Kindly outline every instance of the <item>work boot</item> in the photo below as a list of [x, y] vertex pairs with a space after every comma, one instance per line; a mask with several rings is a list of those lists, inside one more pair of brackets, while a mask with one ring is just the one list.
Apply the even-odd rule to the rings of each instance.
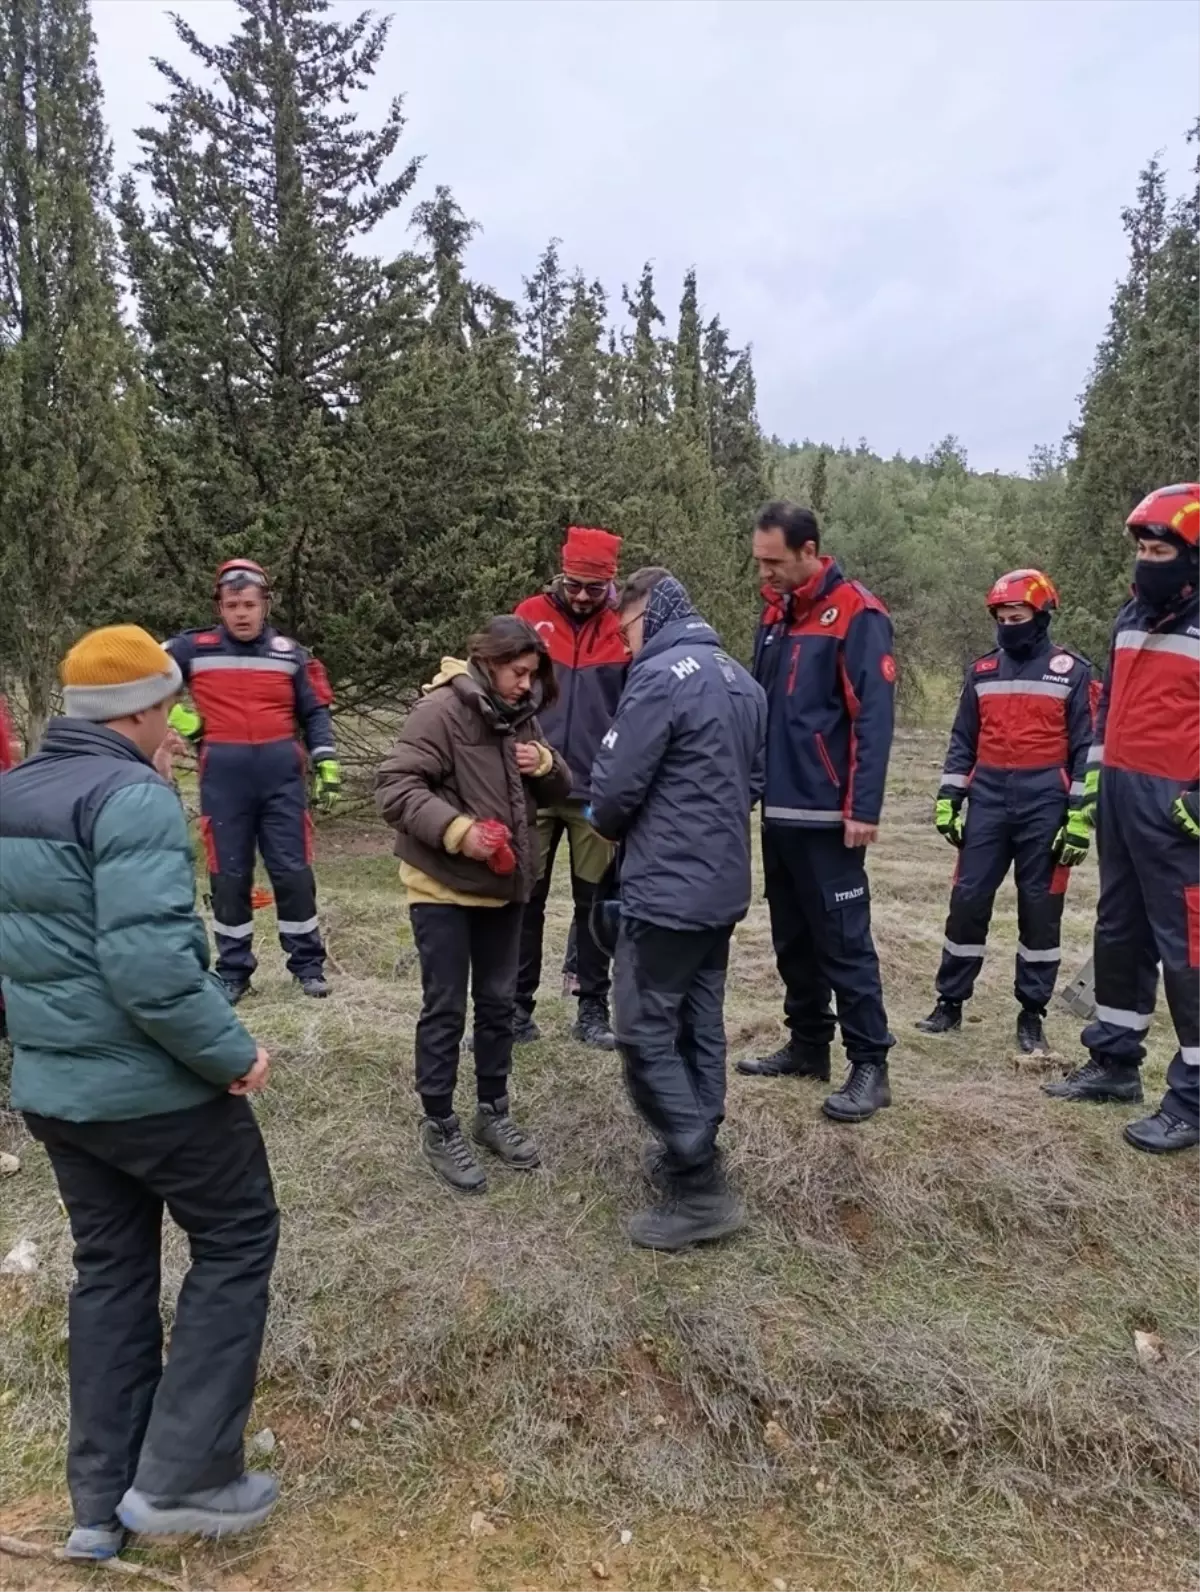
[[250, 1471], [224, 1486], [171, 1497], [151, 1496], [135, 1487], [128, 1490], [118, 1505], [118, 1518], [127, 1529], [148, 1536], [190, 1534], [210, 1538], [221, 1538], [257, 1528], [264, 1523], [279, 1497], [278, 1478], [263, 1472]]
[[230, 1004], [236, 1006], [242, 998], [255, 993], [253, 989], [249, 978], [236, 978], [220, 974], [219, 981]]
[[868, 1120], [878, 1109], [891, 1105], [891, 1097], [887, 1064], [871, 1062], [852, 1062], [849, 1072], [840, 1089], [827, 1097], [822, 1106], [825, 1115], [836, 1121], [854, 1123]]
[[765, 1077], [788, 1076], [808, 1077], [827, 1082], [830, 1078], [830, 1046], [809, 1045], [793, 1042], [781, 1047], [771, 1055], [763, 1058], [746, 1058], [735, 1062], [736, 1070], [744, 1075]]
[[642, 1149], [640, 1161], [642, 1173], [646, 1181], [655, 1188], [665, 1192], [669, 1187], [669, 1176], [667, 1166], [667, 1155], [664, 1146], [657, 1140], [651, 1140]]
[[540, 1166], [540, 1157], [536, 1142], [514, 1123], [509, 1113], [509, 1102], [506, 1095], [492, 1102], [478, 1102], [471, 1134], [476, 1143], [487, 1148], [509, 1167], [519, 1170], [533, 1170]]
[[422, 1153], [441, 1178], [457, 1191], [470, 1194], [486, 1192], [487, 1181], [462, 1133], [457, 1115], [452, 1114], [444, 1119], [426, 1117], [421, 1124], [420, 1139]]
[[531, 1013], [518, 1008], [514, 1011], [513, 1028], [513, 1044], [518, 1045], [532, 1043], [541, 1039], [541, 1032], [533, 1018]]
[[1200, 1127], [1161, 1108], [1157, 1113], [1125, 1125], [1123, 1132], [1124, 1139], [1134, 1148], [1154, 1154], [1169, 1153], [1193, 1147], [1200, 1143]]
[[307, 997], [318, 999], [323, 999], [328, 997], [330, 993], [330, 987], [322, 973], [297, 978], [303, 993]]
[[1128, 1103], [1140, 1103], [1144, 1097], [1139, 1066], [1134, 1063], [1123, 1063], [1092, 1056], [1083, 1066], [1072, 1071], [1061, 1081], [1042, 1085], [1042, 1091], [1051, 1097], [1071, 1101], [1090, 1101]]
[[70, 1533], [63, 1552], [67, 1559], [87, 1561], [101, 1561], [114, 1558], [124, 1545], [126, 1535], [124, 1527], [114, 1518], [110, 1523], [90, 1526], [76, 1525]]
[[939, 998], [932, 1012], [926, 1017], [918, 1021], [914, 1026], [921, 1032], [933, 1035], [942, 1034], [960, 1029], [962, 1024], [962, 1005], [958, 1002], [954, 1002]]
[[718, 1166], [704, 1173], [670, 1180], [665, 1199], [659, 1204], [638, 1213], [631, 1219], [628, 1230], [632, 1242], [639, 1247], [664, 1251], [677, 1251], [698, 1243], [713, 1241], [734, 1233], [745, 1224], [745, 1205], [729, 1190]]
[[1047, 1055], [1049, 1050], [1044, 1031], [1042, 1014], [1033, 1009], [1023, 1008], [1018, 1015], [1016, 1031], [1018, 1047], [1022, 1053], [1030, 1055]]
[[616, 1041], [610, 1024], [607, 1004], [603, 999], [594, 997], [580, 997], [578, 1017], [571, 1030], [572, 1037], [589, 1047], [605, 1050], [616, 1049]]

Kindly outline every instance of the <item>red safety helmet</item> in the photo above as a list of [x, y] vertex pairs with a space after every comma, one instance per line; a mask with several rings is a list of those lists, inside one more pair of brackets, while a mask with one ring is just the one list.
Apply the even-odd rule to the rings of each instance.
[[1001, 605], [1020, 603], [1027, 604], [1037, 612], [1052, 612], [1059, 607], [1058, 592], [1048, 576], [1036, 569], [1021, 569], [1006, 573], [997, 579], [987, 596], [986, 605], [990, 611]]
[[216, 573], [214, 588], [214, 600], [219, 602], [222, 589], [227, 586], [236, 591], [248, 586], [260, 588], [266, 597], [270, 596], [269, 579], [264, 569], [257, 563], [248, 559], [240, 558], [227, 561], [221, 565]]
[[1138, 504], [1126, 521], [1127, 528], [1135, 539], [1144, 536], [1176, 541], [1187, 548], [1196, 549], [1200, 540], [1200, 483], [1185, 483], [1162, 487], [1151, 492]]

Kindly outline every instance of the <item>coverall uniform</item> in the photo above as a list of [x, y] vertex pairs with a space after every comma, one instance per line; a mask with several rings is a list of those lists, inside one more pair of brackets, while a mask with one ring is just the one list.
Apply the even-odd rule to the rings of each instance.
[[1200, 847], [1173, 819], [1171, 808], [1182, 792], [1200, 786], [1200, 606], [1195, 594], [1178, 612], [1153, 620], [1131, 600], [1117, 617], [1089, 761], [1101, 768], [1097, 814], [1101, 885], [1094, 939], [1096, 1016], [1080, 1037], [1094, 1058], [1140, 1065], [1156, 997], [1159, 963], [1178, 1046], [1167, 1073], [1168, 1090], [1160, 1109], [1195, 1126], [1200, 1116]]
[[333, 698], [324, 667], [299, 644], [267, 625], [253, 642], [238, 641], [220, 624], [208, 629], [188, 631], [165, 644], [177, 662], [202, 723], [199, 771], [202, 834], [208, 862], [219, 974], [228, 984], [245, 984], [254, 972], [252, 892], [256, 847], [261, 850], [275, 896], [279, 937], [291, 972], [301, 980], [322, 976], [325, 954], [317, 918], [311, 818], [308, 801], [308, 766], [336, 756], [330, 708]]
[[885, 606], [862, 585], [845, 579], [837, 563], [824, 556], [820, 573], [783, 598], [768, 588], [754, 654], [754, 675], [766, 692], [769, 704], [766, 787], [762, 810], [765, 881], [778, 969], [786, 988], [785, 1012], [794, 1047], [827, 1055], [835, 1026], [830, 995], [836, 996], [838, 1020], [849, 1061], [885, 1066], [893, 1042], [884, 1007], [878, 959], [872, 937], [865, 849], [844, 846], [843, 818], [873, 825], [879, 822], [893, 732], [895, 666], [892, 625]]
[[995, 893], [1014, 864], [1019, 908], [1014, 995], [1023, 1008], [1044, 1016], [1061, 962], [1060, 932], [1069, 868], [1055, 863], [1051, 848], [1070, 807], [1079, 808], [1092, 730], [1091, 697], [1092, 669], [1087, 660], [1045, 638], [1033, 655], [1019, 658], [998, 648], [979, 658], [967, 669], [938, 794], [940, 799], [969, 797], [963, 842], [955, 872], [937, 987], [939, 999], [957, 1004], [969, 999], [982, 964]]

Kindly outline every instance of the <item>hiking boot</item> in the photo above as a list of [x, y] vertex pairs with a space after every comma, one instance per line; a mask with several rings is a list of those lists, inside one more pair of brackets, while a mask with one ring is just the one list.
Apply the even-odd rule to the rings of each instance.
[[296, 978], [306, 998], [323, 999], [328, 997], [330, 993], [330, 987], [322, 973]]
[[580, 997], [578, 1017], [571, 1030], [571, 1036], [590, 1048], [612, 1050], [616, 1048], [616, 1041], [610, 1024], [607, 1003], [602, 999]]
[[723, 1178], [713, 1176], [705, 1186], [689, 1187], [683, 1182], [674, 1183], [663, 1202], [638, 1213], [630, 1221], [628, 1231], [632, 1242], [639, 1247], [663, 1251], [677, 1251], [698, 1243], [714, 1241], [734, 1233], [744, 1225], [746, 1217], [744, 1204], [725, 1186]]
[[115, 1518], [107, 1524], [88, 1526], [76, 1525], [70, 1533], [63, 1551], [66, 1558], [74, 1560], [93, 1561], [102, 1561], [114, 1558], [124, 1545], [126, 1534], [124, 1527]]
[[915, 1026], [920, 1032], [936, 1035], [960, 1029], [962, 1025], [962, 1003], [949, 1001], [939, 998], [932, 1012], [926, 1017], [918, 1021]]
[[470, 1194], [486, 1192], [487, 1181], [462, 1133], [457, 1115], [452, 1114], [444, 1119], [426, 1118], [421, 1122], [420, 1143], [422, 1153], [441, 1178], [457, 1191]]
[[224, 1486], [171, 1497], [151, 1496], [135, 1487], [128, 1490], [118, 1505], [118, 1518], [127, 1529], [149, 1536], [191, 1534], [209, 1538], [221, 1538], [257, 1528], [264, 1523], [279, 1497], [278, 1478], [263, 1472], [250, 1471]]
[[827, 1082], [830, 1078], [830, 1047], [793, 1043], [781, 1047], [771, 1055], [763, 1058], [746, 1058], [735, 1062], [736, 1070], [744, 1075], [765, 1077], [788, 1076], [808, 1077]]
[[533, 1170], [540, 1166], [540, 1155], [535, 1142], [513, 1120], [509, 1114], [509, 1102], [506, 1096], [494, 1101], [478, 1103], [472, 1129], [472, 1138], [493, 1153], [508, 1166], [518, 1170]]
[[836, 1121], [854, 1123], [868, 1120], [878, 1109], [891, 1105], [891, 1097], [887, 1065], [883, 1063], [865, 1062], [853, 1062], [847, 1076], [840, 1089], [827, 1097], [822, 1106], [825, 1115]]
[[242, 998], [255, 993], [253, 989], [249, 978], [240, 979], [221, 975], [219, 981], [230, 1005], [236, 1006]]
[[1160, 1108], [1157, 1113], [1125, 1125], [1123, 1132], [1124, 1139], [1134, 1148], [1154, 1154], [1168, 1153], [1193, 1147], [1200, 1143], [1200, 1127]]
[[1032, 1009], [1022, 1009], [1018, 1015], [1016, 1031], [1018, 1047], [1022, 1053], [1029, 1055], [1047, 1055], [1049, 1050], [1044, 1031], [1042, 1014]]
[[519, 1045], [532, 1043], [541, 1039], [541, 1032], [531, 1014], [518, 1009], [514, 1012], [513, 1029], [513, 1045]]
[[1139, 1103], [1144, 1099], [1139, 1065], [1132, 1063], [1121, 1063], [1093, 1056], [1081, 1067], [1072, 1071], [1061, 1081], [1042, 1085], [1042, 1091], [1053, 1098], [1075, 1101], [1090, 1101], [1128, 1103]]
[[642, 1149], [640, 1160], [641, 1170], [644, 1178], [651, 1186], [665, 1192], [669, 1187], [670, 1180], [667, 1168], [667, 1155], [664, 1146], [657, 1140], [651, 1140]]

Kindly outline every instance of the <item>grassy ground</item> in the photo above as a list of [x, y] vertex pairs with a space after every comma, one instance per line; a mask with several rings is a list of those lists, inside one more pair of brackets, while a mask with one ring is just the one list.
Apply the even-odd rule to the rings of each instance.
[[[285, 1500], [265, 1534], [247, 1543], [136, 1554], [194, 1587], [1182, 1588], [1194, 1584], [1197, 1477], [1197, 1167], [1194, 1155], [1160, 1163], [1123, 1148], [1118, 1131], [1133, 1110], [1052, 1104], [1012, 1056], [1014, 897], [1001, 896], [982, 984], [961, 1035], [928, 1041], [911, 1026], [930, 1004], [952, 857], [927, 822], [943, 738], [912, 732], [898, 746], [884, 836], [873, 858], [874, 913], [894, 1030], [894, 1107], [863, 1128], [837, 1128], [820, 1118], [818, 1085], [731, 1077], [728, 1131], [732, 1169], [752, 1213], [747, 1234], [721, 1248], [668, 1259], [631, 1249], [622, 1225], [644, 1196], [635, 1166], [642, 1135], [624, 1098], [617, 1059], [584, 1051], [566, 1038], [571, 1009], [552, 992], [538, 1012], [548, 1037], [518, 1053], [515, 1105], [544, 1146], [543, 1174], [495, 1174], [486, 1200], [466, 1202], [439, 1187], [417, 1156], [410, 1041], [420, 996], [415, 971], [392, 973], [408, 930], [385, 834], [340, 824], [323, 831], [322, 910], [341, 975], [324, 1005], [296, 998], [266, 937], [262, 992], [244, 1013], [276, 1057], [273, 1087], [260, 1106], [286, 1220], [254, 1429], [272, 1429]], [[29, 1235], [46, 1257], [39, 1277], [0, 1282], [0, 1529], [27, 1536], [66, 1525], [62, 1464], [69, 1239], [43, 1155], [6, 1119], [0, 1146], [22, 1154], [22, 1173], [0, 1185], [0, 1251]], [[737, 934], [727, 1014], [733, 1056], [778, 1042], [780, 1001], [762, 904]], [[1089, 864], [1068, 894], [1064, 970], [1086, 957], [1096, 874]], [[77, 1585], [84, 1573], [0, 1558], [0, 1585]], [[1146, 1092], [1160, 1092], [1171, 1036], [1156, 1024]], [[1135, 1329], [1161, 1335], [1165, 1362], [1143, 1369], [1133, 1351]], [[1078, 1060], [1075, 1022], [1056, 1010], [1050, 1028], [1067, 1061]], [[558, 895], [549, 938], [551, 970], [566, 936], [566, 902]], [[172, 1278], [183, 1259], [171, 1235]]]

